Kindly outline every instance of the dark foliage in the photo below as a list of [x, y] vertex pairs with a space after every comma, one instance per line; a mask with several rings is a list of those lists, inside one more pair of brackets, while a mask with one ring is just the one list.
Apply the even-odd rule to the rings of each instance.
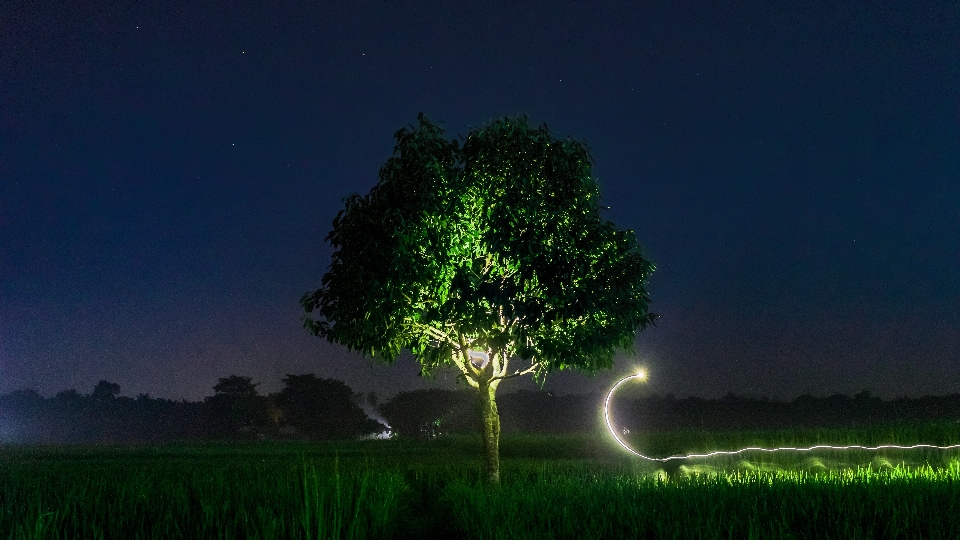
[[[292, 438], [315, 439], [352, 439], [385, 429], [362, 412], [353, 393], [343, 382], [307, 375], [289, 375], [283, 392], [267, 396], [218, 393], [200, 402], [173, 401], [142, 394], [134, 398], [101, 392], [84, 395], [68, 389], [46, 399], [33, 390], [20, 390], [0, 396], [0, 443], [154, 442], [214, 439]], [[698, 430], [712, 431], [811, 428], [857, 428], [866, 426], [937, 421], [960, 422], [960, 394], [882, 400], [863, 391], [855, 396], [835, 395], [824, 397], [801, 396], [788, 402], [730, 394], [719, 399], [683, 398], [656, 395], [635, 399], [623, 397], [614, 402], [614, 416], [618, 424], [630, 429], [650, 431]], [[452, 434], [477, 434], [479, 429], [476, 421], [477, 397], [468, 390], [431, 389], [400, 393], [378, 406], [394, 433], [402, 438], [431, 438]], [[502, 432], [552, 434], [600, 432], [600, 395], [557, 395], [544, 391], [520, 391], [500, 396]]]
[[[352, 398], [353, 394], [347, 384], [331, 379], [319, 379], [312, 375], [292, 376], [302, 383], [313, 380], [313, 384], [299, 384], [297, 392], [285, 387], [286, 392], [263, 397], [256, 392], [256, 384], [248, 377], [234, 376], [219, 379], [214, 394], [199, 402], [177, 401], [154, 398], [142, 393], [136, 399], [120, 395], [120, 385], [101, 380], [88, 396], [70, 388], [46, 399], [33, 390], [20, 390], [0, 396], [0, 443], [157, 442], [212, 439], [225, 440], [277, 438], [348, 439], [382, 431], [384, 427], [366, 416]], [[292, 433], [280, 430], [285, 425], [298, 426]]]
[[[889, 424], [940, 421], [960, 422], [960, 394], [895, 399], [885, 402], [865, 391], [854, 396], [836, 395], [823, 397], [801, 396], [790, 402], [745, 397], [731, 394], [718, 399], [688, 398], [678, 399], [671, 395], [657, 395], [636, 399], [621, 398], [614, 402], [614, 417], [621, 426], [648, 431], [700, 430], [708, 431], [813, 428], [850, 428]], [[501, 425], [504, 433], [528, 433], [553, 434], [599, 432], [605, 428], [601, 425], [600, 408], [604, 396], [583, 394], [555, 395], [551, 392], [522, 390], [500, 396]], [[400, 393], [381, 406], [381, 411], [399, 437], [428, 438], [445, 434], [478, 433], [478, 427], [471, 417], [475, 414], [476, 398], [463, 391], [434, 389]]]
[[446, 434], [478, 433], [479, 428], [476, 419], [478, 415], [478, 401], [475, 393], [468, 390], [453, 391], [438, 389], [427, 389], [399, 393], [380, 407], [381, 412], [390, 425], [394, 433], [401, 437], [427, 439]]
[[368, 417], [354, 400], [352, 390], [343, 382], [332, 379], [319, 378], [312, 374], [292, 375], [288, 374], [283, 380], [285, 386], [278, 395], [276, 401], [282, 413], [282, 425], [295, 428], [295, 433], [309, 438], [328, 439], [347, 439], [382, 431], [385, 427]]
[[900, 398], [884, 401], [864, 390], [852, 397], [840, 394], [823, 397], [803, 395], [789, 402], [747, 397], [729, 394], [719, 399], [704, 399], [692, 397], [677, 399], [671, 395], [650, 397], [633, 400], [621, 400], [617, 403], [615, 415], [625, 425], [641, 426], [645, 429], [661, 431], [697, 429], [712, 430], [735, 430], [862, 427], [872, 425], [949, 420], [960, 421], [960, 394], [914, 398]]

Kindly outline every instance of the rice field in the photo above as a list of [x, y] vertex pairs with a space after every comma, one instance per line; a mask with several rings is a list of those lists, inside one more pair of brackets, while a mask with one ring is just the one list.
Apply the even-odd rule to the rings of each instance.
[[[479, 481], [480, 440], [461, 436], [420, 442], [394, 440], [315, 444], [300, 443], [194, 444], [139, 446], [9, 447], [0, 448], [0, 539], [105, 538], [271, 538], [298, 539], [357, 538], [727, 538], [960, 538], [960, 451], [841, 452], [811, 455], [745, 455], [667, 464], [644, 462], [625, 454], [602, 436], [515, 436], [502, 439], [502, 486], [493, 489]], [[632, 441], [669, 454], [726, 443], [775, 444], [837, 434], [787, 432], [727, 433], [688, 432], [655, 434]], [[960, 441], [960, 430], [948, 425], [873, 434], [909, 444], [914, 437], [940, 433], [938, 444]], [[847, 431], [850, 437], [871, 435]]]

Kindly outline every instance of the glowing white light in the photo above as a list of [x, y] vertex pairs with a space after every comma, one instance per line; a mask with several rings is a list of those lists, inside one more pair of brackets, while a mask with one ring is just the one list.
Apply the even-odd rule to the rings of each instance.
[[604, 402], [604, 417], [608, 430], [619, 445], [632, 454], [640, 458], [652, 461], [664, 462], [675, 460], [706, 458], [722, 455], [734, 455], [752, 451], [773, 453], [772, 452], [788, 451], [807, 452], [817, 450], [855, 450], [876, 451], [886, 449], [910, 450], [924, 448], [943, 450], [960, 448], [960, 444], [945, 446], [939, 446], [927, 444], [921, 444], [906, 446], [888, 444], [871, 447], [858, 445], [839, 446], [825, 445], [818, 445], [800, 448], [792, 447], [765, 448], [757, 447], [751, 447], [728, 451], [715, 451], [699, 454], [676, 455], [662, 458], [646, 456], [636, 451], [620, 438], [612, 424], [610, 412], [610, 404], [615, 391], [624, 383], [633, 379], [646, 380], [646, 371], [642, 369], [639, 373], [627, 376], [619, 380], [609, 391]]
[[489, 361], [489, 357], [488, 353], [480, 351], [469, 350], [468, 353], [471, 363], [479, 369], [485, 368]]

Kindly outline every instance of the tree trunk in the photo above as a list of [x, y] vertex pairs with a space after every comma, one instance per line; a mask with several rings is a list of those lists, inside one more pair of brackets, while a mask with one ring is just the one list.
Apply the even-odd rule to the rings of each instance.
[[492, 485], [500, 485], [499, 449], [500, 423], [499, 415], [495, 399], [496, 385], [481, 383], [479, 387], [481, 407], [480, 406], [484, 459], [484, 476], [487, 482]]

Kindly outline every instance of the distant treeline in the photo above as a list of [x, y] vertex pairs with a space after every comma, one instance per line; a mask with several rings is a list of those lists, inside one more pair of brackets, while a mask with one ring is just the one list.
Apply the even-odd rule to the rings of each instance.
[[960, 394], [914, 398], [901, 398], [885, 401], [864, 391], [851, 397], [840, 394], [823, 397], [803, 395], [789, 402], [778, 401], [761, 398], [751, 398], [730, 394], [718, 399], [685, 398], [677, 399], [672, 396], [654, 396], [631, 400], [623, 400], [615, 404], [614, 416], [622, 427], [628, 429], [632, 426], [653, 431], [668, 431], [682, 429], [733, 430], [862, 427], [866, 426], [939, 421], [960, 422]]
[[[403, 392], [380, 404], [375, 395], [356, 394], [342, 381], [307, 374], [285, 376], [281, 392], [261, 396], [250, 378], [235, 375], [219, 379], [212, 395], [198, 402], [165, 400], [142, 394], [135, 398], [120, 396], [120, 385], [101, 380], [89, 395], [68, 389], [48, 399], [29, 389], [0, 396], [0, 443], [162, 442], [191, 440], [282, 439], [349, 439], [388, 434], [412, 438], [431, 438], [447, 434], [478, 434], [478, 405], [474, 391], [433, 389]], [[655, 395], [633, 399], [623, 396], [614, 402], [613, 416], [617, 429], [650, 431], [772, 429], [850, 427], [907, 422], [960, 421], [960, 394], [937, 397], [905, 398], [883, 401], [866, 391], [853, 396], [837, 395], [819, 398], [805, 395], [789, 402], [745, 397], [731, 394], [718, 399], [682, 398]], [[602, 429], [601, 411], [602, 395], [555, 395], [549, 392], [523, 390], [498, 396], [502, 433], [565, 433], [590, 432]]]
[[0, 442], [9, 443], [152, 442], [215, 439], [260, 439], [271, 438], [350, 439], [384, 431], [386, 427], [364, 414], [362, 396], [357, 395], [343, 382], [306, 374], [285, 376], [283, 389], [278, 393], [260, 396], [251, 378], [237, 375], [219, 379], [213, 394], [199, 402], [177, 401], [153, 398], [143, 393], [136, 398], [120, 396], [120, 385], [101, 380], [89, 395], [82, 395], [75, 390], [65, 390], [46, 400], [33, 390], [21, 390], [0, 396]]
[[[613, 416], [616, 429], [656, 431], [692, 430], [745, 430], [862, 427], [872, 425], [944, 421], [960, 422], [960, 394], [935, 397], [905, 398], [883, 401], [866, 391], [853, 396], [837, 395], [826, 397], [801, 396], [791, 402], [784, 402], [729, 394], [719, 399], [688, 398], [678, 399], [671, 395], [655, 395], [632, 399], [623, 396], [613, 402]], [[556, 395], [541, 391], [519, 391], [498, 397], [502, 432], [507, 433], [556, 433], [589, 432], [603, 429], [601, 408], [604, 395]], [[421, 390], [400, 393], [379, 408], [396, 433], [403, 436], [428, 437], [446, 433], [476, 433], [476, 402], [471, 391]]]

